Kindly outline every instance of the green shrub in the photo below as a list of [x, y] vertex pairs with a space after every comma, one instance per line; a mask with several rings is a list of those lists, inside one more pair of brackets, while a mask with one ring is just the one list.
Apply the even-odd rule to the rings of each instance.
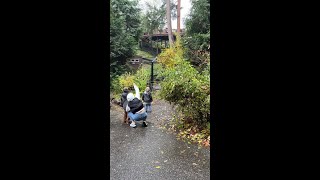
[[150, 68], [142, 67], [136, 72], [134, 82], [136, 83], [140, 90], [140, 92], [143, 92], [147, 86], [147, 83], [150, 79], [151, 71], [150, 73]]
[[[134, 82], [139, 88], [141, 93], [144, 91], [147, 86], [148, 81], [149, 83], [151, 72], [151, 67], [145, 66], [143, 66], [139, 68], [135, 74], [131, 74], [130, 72], [127, 72], [119, 76], [117, 76], [112, 80], [110, 85], [111, 89], [111, 92], [114, 94], [121, 94], [124, 87], [127, 87], [132, 89]], [[154, 65], [154, 72], [161, 72], [162, 68], [159, 64], [158, 65]]]
[[206, 34], [195, 34], [183, 38], [183, 45], [185, 49], [185, 57], [200, 71], [209, 63], [210, 59], [210, 33]]
[[[183, 57], [183, 53], [181, 55], [182, 47], [177, 44], [181, 42], [177, 41], [174, 47], [165, 51], [161, 56], [161, 62], [166, 68], [162, 74], [165, 78], [161, 83], [160, 97], [176, 105], [178, 110], [184, 115], [183, 119], [187, 121], [198, 124], [200, 126], [205, 126], [206, 122], [208, 122], [210, 118], [210, 67], [208, 66], [200, 73], [187, 61]], [[170, 63], [169, 67], [166, 63]], [[175, 51], [171, 50], [175, 48]]]
[[112, 94], [118, 94], [122, 92], [122, 91], [119, 81], [119, 76], [115, 76], [110, 82], [110, 90]]
[[186, 117], [196, 121], [200, 124], [209, 120], [210, 110], [210, 79], [203, 74], [199, 74], [197, 70], [192, 67], [189, 62], [183, 61], [173, 68], [169, 70], [164, 73], [165, 77], [164, 81], [161, 84], [162, 90], [161, 88], [160, 96], [164, 99], [168, 101], [173, 103], [184, 115]]
[[130, 73], [127, 72], [125, 73], [118, 78], [120, 87], [122, 90], [124, 87], [128, 87], [129, 88], [133, 86], [135, 76]]

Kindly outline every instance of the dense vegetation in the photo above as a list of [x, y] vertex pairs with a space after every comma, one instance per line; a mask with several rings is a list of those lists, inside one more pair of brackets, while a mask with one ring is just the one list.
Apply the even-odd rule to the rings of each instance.
[[[165, 68], [162, 74], [164, 79], [161, 85], [160, 97], [165, 100], [168, 101], [177, 107], [178, 113], [173, 125], [179, 128], [190, 131], [188, 137], [191, 138], [198, 132], [202, 132], [202, 137], [200, 138], [209, 138], [210, 116], [210, 66], [208, 65], [199, 73], [184, 57], [184, 52], [179, 39], [178, 38], [174, 46], [161, 53], [159, 57], [159, 61], [163, 66]], [[186, 133], [187, 132], [183, 131], [180, 133]], [[207, 133], [203, 136], [203, 132]], [[192, 139], [197, 141], [199, 139]]]
[[132, 57], [135, 53], [135, 49], [137, 49], [139, 37], [140, 38], [142, 31], [141, 26], [141, 19], [140, 14], [141, 10], [138, 7], [138, 0], [111, 0], [110, 5], [110, 61], [111, 59], [110, 66], [110, 77], [112, 80], [115, 76], [120, 75], [126, 70], [125, 63], [128, 57]]
[[[156, 0], [158, 1], [150, 2], [146, 2], [146, 13], [142, 15], [142, 25], [143, 31], [152, 34], [154, 30], [155, 31], [162, 31], [166, 23], [166, 0]], [[171, 16], [173, 20], [177, 18], [177, 5], [176, 7], [177, 2], [170, 1]]]
[[[162, 77], [161, 88], [159, 92], [159, 98], [167, 101], [176, 107], [177, 113], [175, 117], [172, 121], [172, 128], [181, 130], [179, 136], [207, 145], [209, 144], [210, 138], [210, 55], [209, 51], [210, 45], [210, 2], [207, 0], [192, 0], [192, 6], [191, 11], [186, 21], [186, 31], [185, 36], [181, 38], [177, 35], [177, 40], [172, 46], [161, 53], [158, 57], [158, 64], [155, 65], [154, 70], [158, 75]], [[135, 0], [111, 0], [111, 13], [110, 20], [111, 24], [110, 33], [111, 39], [110, 43], [111, 51], [110, 55], [111, 61], [111, 90], [114, 94], [119, 95], [124, 87], [132, 87], [133, 83], [137, 84], [143, 92], [150, 78], [150, 65], [143, 66], [135, 72], [125, 72], [124, 65], [126, 59], [138, 53], [145, 54], [141, 51], [135, 51], [140, 36], [143, 29], [149, 32], [156, 30], [161, 29], [165, 22], [165, 0], [160, 7], [149, 5], [146, 14], [142, 15]]]
[[185, 53], [186, 59], [190, 60], [190, 61], [197, 69], [201, 70], [205, 68], [209, 62], [210, 50], [210, 0], [192, 0], [192, 6], [191, 11], [186, 21], [186, 33], [183, 39], [183, 44], [185, 48]]

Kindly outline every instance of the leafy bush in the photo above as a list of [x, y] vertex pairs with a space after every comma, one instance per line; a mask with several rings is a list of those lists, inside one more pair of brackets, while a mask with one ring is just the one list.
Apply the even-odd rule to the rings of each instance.
[[210, 110], [210, 84], [209, 78], [205, 77], [205, 75], [198, 73], [187, 61], [183, 61], [180, 63], [171, 70], [169, 70], [164, 73], [165, 77], [164, 81], [161, 84], [162, 90], [161, 88], [160, 96], [166, 100], [175, 104], [179, 110], [183, 113], [185, 117], [189, 118], [196, 121], [200, 124], [209, 120]]
[[143, 92], [147, 86], [147, 82], [151, 79], [150, 78], [151, 73], [149, 68], [141, 67], [143, 68], [141, 68], [136, 72], [134, 82], [136, 83], [140, 90], [140, 92]]
[[119, 81], [119, 76], [115, 76], [112, 80], [111, 78], [110, 85], [110, 89], [111, 93], [116, 94], [120, 94], [122, 91]]
[[168, 68], [172, 68], [179, 62], [180, 62], [183, 55], [183, 50], [180, 42], [181, 40], [182, 39], [178, 36], [176, 36], [176, 41], [173, 47], [166, 49], [162, 53], [158, 55], [158, 62], [162, 64], [164, 67]]
[[179, 41], [176, 41], [174, 48], [167, 49], [164, 53], [161, 54], [159, 62], [163, 64], [166, 68], [162, 74], [165, 78], [161, 84], [162, 88], [160, 92], [160, 97], [176, 105], [178, 110], [183, 114], [183, 118], [188, 121], [198, 124], [199, 126], [203, 126], [210, 118], [210, 67], [208, 66], [200, 73], [187, 61], [183, 57], [183, 51]]
[[[135, 74], [132, 74], [127, 72], [119, 76], [118, 76], [111, 81], [111, 91], [115, 94], [121, 94], [122, 91], [124, 87], [132, 88], [134, 82], [139, 88], [141, 93], [144, 91], [147, 86], [147, 82], [148, 83], [150, 79], [151, 73], [150, 67], [146, 66], [143, 66], [139, 68]], [[161, 68], [162, 69], [160, 65], [154, 65], [154, 72], [161, 72]]]
[[133, 86], [135, 76], [130, 73], [126, 73], [124, 74], [120, 76], [119, 76], [118, 80], [119, 78], [119, 84], [121, 89], [123, 89], [125, 87], [129, 87]]

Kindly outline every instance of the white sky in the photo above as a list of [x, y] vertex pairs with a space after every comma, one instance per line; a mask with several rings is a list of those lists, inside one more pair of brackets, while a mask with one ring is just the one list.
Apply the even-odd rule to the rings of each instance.
[[[181, 0], [181, 6], [182, 8], [180, 12], [181, 14], [180, 20], [181, 19], [180, 25], [182, 29], [185, 28], [184, 22], [184, 18], [188, 15], [191, 7], [191, 4], [190, 0]], [[142, 9], [146, 10], [142, 7], [145, 7], [145, 2], [150, 2], [152, 4], [158, 4], [160, 7], [160, 3], [161, 1], [159, 0], [139, 0], [139, 4], [141, 5]], [[172, 20], [171, 23], [172, 29], [177, 29], [177, 20]]]

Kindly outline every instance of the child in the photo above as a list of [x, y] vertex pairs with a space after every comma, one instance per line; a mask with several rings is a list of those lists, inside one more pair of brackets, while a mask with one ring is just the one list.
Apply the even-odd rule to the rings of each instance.
[[127, 94], [128, 96], [129, 91], [127, 87], [126, 86], [123, 90], [123, 92], [121, 96], [120, 105], [123, 107], [124, 111], [124, 117], [123, 122], [127, 124], [128, 124], [128, 120], [127, 120], [128, 118], [126, 110], [127, 102], [128, 104], [127, 98]]
[[147, 112], [151, 112], [152, 111], [151, 106], [152, 100], [153, 102], [152, 96], [150, 90], [150, 88], [148, 87], [146, 87], [145, 91], [142, 96], [142, 100], [143, 100], [145, 106], [144, 106]]

